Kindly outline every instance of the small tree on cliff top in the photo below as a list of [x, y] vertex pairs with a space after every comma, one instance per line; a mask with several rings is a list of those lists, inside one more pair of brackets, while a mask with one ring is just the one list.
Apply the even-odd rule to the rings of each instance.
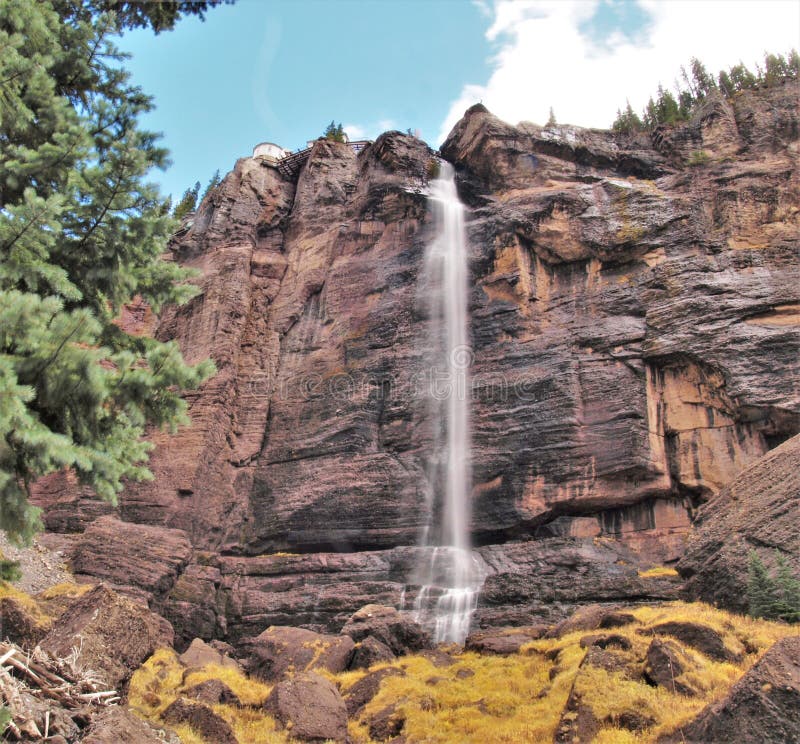
[[182, 13], [202, 10], [218, 2], [133, 3], [110, 0], [0, 0], [0, 227], [0, 527], [16, 538], [28, 539], [39, 526], [38, 511], [28, 501], [29, 487], [38, 476], [69, 467], [101, 497], [114, 502], [124, 479], [151, 478], [145, 466], [150, 446], [143, 438], [146, 425], [175, 426], [186, 421], [186, 406], [177, 391], [198, 386], [214, 370], [210, 362], [188, 367], [176, 344], [131, 336], [114, 324], [123, 305], [139, 294], [157, 310], [166, 303], [181, 303], [195, 294], [180, 266], [160, 259], [175, 224], [156, 188], [144, 180], [150, 168], [164, 166], [167, 157], [154, 134], [139, 128], [138, 117], [152, 107], [150, 99], [130, 82], [111, 37], [124, 27], [144, 25], [168, 29]]
[[332, 120], [326, 128], [324, 134], [325, 139], [326, 139], [338, 142], [345, 142], [346, 140], [342, 123], [337, 124]]

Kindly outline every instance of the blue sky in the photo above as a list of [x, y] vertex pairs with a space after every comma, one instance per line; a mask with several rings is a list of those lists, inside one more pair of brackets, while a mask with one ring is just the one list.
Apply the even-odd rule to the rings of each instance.
[[332, 119], [349, 126], [352, 133], [373, 138], [386, 129], [419, 129], [426, 141], [434, 140], [454, 98], [458, 95], [464, 80], [485, 78], [491, 46], [485, 37], [486, 19], [475, 4], [453, 0], [353, 1], [335, 0], [275, 1], [239, 0], [235, 5], [213, 8], [203, 23], [193, 17], [182, 20], [174, 31], [156, 36], [144, 30], [126, 34], [119, 44], [134, 55], [127, 65], [142, 88], [156, 99], [157, 111], [145, 120], [146, 126], [164, 133], [174, 164], [167, 174], [155, 174], [167, 193], [179, 194], [196, 180], [206, 182], [217, 167], [224, 174], [259, 141], [268, 140], [294, 150], [319, 135]]
[[418, 129], [427, 142], [436, 148], [467, 107], [479, 100], [504, 120], [546, 122], [551, 105], [559, 122], [607, 128], [627, 98], [639, 110], [660, 83], [670, 88], [691, 56], [698, 56], [713, 72], [741, 61], [752, 66], [767, 51], [785, 53], [800, 46], [800, 2], [793, 0], [477, 0], [238, 0], [237, 4], [211, 9], [204, 24], [195, 18], [181, 20], [174, 31], [155, 35], [146, 30], [126, 33], [119, 45], [134, 56], [127, 64], [135, 82], [155, 98], [157, 109], [144, 122], [148, 128], [162, 132], [174, 164], [167, 172], [153, 174], [165, 193], [177, 197], [198, 179], [204, 185], [217, 168], [224, 174], [259, 141], [268, 140], [294, 150], [320, 134], [331, 120], [343, 123], [352, 136], [373, 138], [386, 129]]

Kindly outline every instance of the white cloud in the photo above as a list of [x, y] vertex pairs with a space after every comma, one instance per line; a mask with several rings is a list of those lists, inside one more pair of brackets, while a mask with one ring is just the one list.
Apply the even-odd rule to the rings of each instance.
[[581, 27], [595, 12], [599, 0], [496, 0], [486, 38], [498, 45], [487, 84], [467, 83], [451, 106], [438, 136], [441, 143], [468, 106], [480, 101], [495, 114], [512, 123], [527, 120], [544, 124], [552, 106], [559, 122], [594, 127], [608, 127], [628, 98], [636, 111], [641, 109], [660, 83], [671, 89], [683, 66], [695, 55], [714, 73], [742, 61], [750, 67], [762, 59], [765, 51], [786, 53], [800, 44], [800, 4], [789, 0], [762, 0], [757, 3], [746, 0], [693, 0], [638, 0], [653, 20], [647, 33], [634, 42], [620, 33], [598, 45], [581, 33]]
[[356, 124], [344, 124], [343, 128], [345, 132], [350, 140], [360, 140], [366, 138], [366, 130], [363, 126]]
[[350, 140], [356, 140], [367, 139], [374, 140], [382, 133], [396, 128], [396, 122], [391, 119], [382, 119], [369, 125], [351, 124], [344, 124], [343, 128]]

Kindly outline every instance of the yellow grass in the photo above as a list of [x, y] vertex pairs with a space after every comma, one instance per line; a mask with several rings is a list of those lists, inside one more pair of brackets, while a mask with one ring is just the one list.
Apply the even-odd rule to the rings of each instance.
[[[701, 603], [672, 602], [660, 605], [625, 608], [637, 619], [633, 624], [608, 631], [576, 631], [558, 639], [539, 639], [527, 643], [518, 654], [506, 657], [454, 652], [454, 665], [440, 668], [421, 655], [403, 657], [390, 664], [378, 664], [369, 671], [389, 666], [402, 668], [406, 675], [385, 677], [376, 696], [347, 727], [354, 744], [376, 744], [369, 738], [369, 724], [374, 715], [391, 705], [406, 719], [402, 733], [410, 744], [515, 744], [552, 741], [561, 723], [575, 714], [564, 713], [570, 693], [575, 692], [601, 725], [595, 740], [598, 744], [645, 744], [684, 725], [709, 703], [720, 699], [773, 642], [786, 635], [800, 635], [800, 627], [733, 615]], [[130, 704], [144, 717], [158, 723], [166, 707], [188, 687], [208, 679], [219, 679], [229, 686], [249, 708], [217, 704], [213, 709], [230, 723], [240, 741], [250, 744], [286, 744], [290, 739], [260, 707], [272, 688], [231, 668], [211, 665], [187, 674], [173, 650], [159, 650], [135, 674], [130, 685]], [[719, 663], [676, 640], [688, 667], [678, 679], [698, 691], [698, 696], [688, 697], [646, 684], [640, 675], [651, 636], [647, 629], [666, 621], [699, 622], [719, 631], [729, 649], [743, 655], [739, 663]], [[579, 645], [582, 637], [595, 632], [623, 635], [631, 644], [630, 650], [608, 648], [631, 670], [627, 673], [581, 664], [587, 651]], [[367, 673], [363, 670], [335, 674], [318, 670], [334, 682], [344, 694]], [[654, 722], [650, 728], [636, 733], [620, 727], [620, 716], [626, 712], [648, 717]], [[186, 744], [201, 744], [202, 739], [186, 726], [175, 727]]]
[[638, 570], [638, 576], [642, 578], [653, 578], [669, 576], [678, 576], [678, 572], [673, 568], [658, 566], [645, 570]]
[[94, 588], [92, 584], [78, 584], [70, 582], [63, 582], [45, 589], [38, 594], [37, 598], [46, 601], [63, 597], [76, 598], [82, 596]]
[[34, 621], [40, 626], [47, 628], [51, 625], [53, 619], [41, 606], [34, 598], [5, 581], [0, 581], [0, 599], [8, 598], [14, 600], [26, 610]]

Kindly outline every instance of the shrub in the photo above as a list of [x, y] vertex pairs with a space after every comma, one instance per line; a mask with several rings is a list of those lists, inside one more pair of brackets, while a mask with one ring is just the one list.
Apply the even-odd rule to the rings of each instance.
[[688, 160], [688, 165], [692, 167], [697, 167], [706, 164], [710, 161], [710, 156], [708, 152], [704, 150], [696, 150], [691, 153]]
[[752, 617], [781, 620], [792, 623], [800, 622], [800, 581], [794, 574], [784, 556], [776, 552], [776, 572], [773, 578], [756, 552], [752, 550], [749, 555], [747, 595], [748, 603], [748, 612]]

